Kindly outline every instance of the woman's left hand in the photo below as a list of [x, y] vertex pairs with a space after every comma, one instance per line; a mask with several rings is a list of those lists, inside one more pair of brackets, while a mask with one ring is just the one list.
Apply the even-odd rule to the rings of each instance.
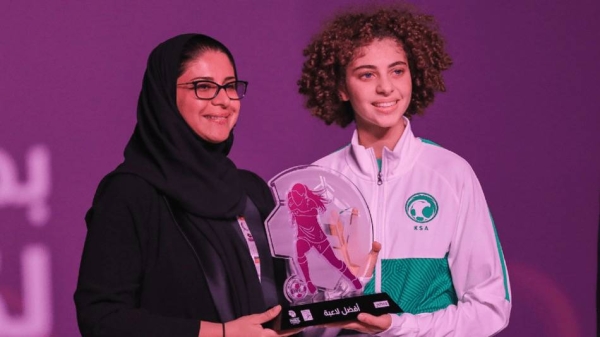
[[[262, 324], [272, 320], [279, 314], [282, 306], [278, 305], [266, 311], [261, 313], [244, 316], [228, 322], [223, 325], [224, 336], [231, 337], [251, 336], [270, 337], [280, 337], [289, 336], [299, 332], [303, 329], [301, 328], [283, 331], [277, 331], [267, 328], [263, 328]], [[200, 331], [202, 334], [202, 327]]]

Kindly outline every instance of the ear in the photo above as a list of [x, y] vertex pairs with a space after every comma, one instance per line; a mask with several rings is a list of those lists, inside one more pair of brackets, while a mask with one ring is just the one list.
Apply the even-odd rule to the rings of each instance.
[[338, 89], [338, 94], [341, 100], [344, 101], [349, 101], [349, 96], [347, 91], [345, 87], [345, 85], [340, 85]]

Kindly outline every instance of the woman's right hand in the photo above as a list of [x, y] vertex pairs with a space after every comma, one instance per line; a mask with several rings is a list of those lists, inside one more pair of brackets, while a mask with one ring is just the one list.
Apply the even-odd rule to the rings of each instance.
[[273, 337], [278, 337], [289, 336], [299, 332], [303, 329], [298, 329], [282, 331], [279, 332], [268, 328], [263, 328], [262, 324], [272, 320], [279, 314], [282, 306], [278, 305], [262, 313], [244, 316], [229, 322], [225, 323], [225, 333], [224, 337], [243, 337], [250, 336]]

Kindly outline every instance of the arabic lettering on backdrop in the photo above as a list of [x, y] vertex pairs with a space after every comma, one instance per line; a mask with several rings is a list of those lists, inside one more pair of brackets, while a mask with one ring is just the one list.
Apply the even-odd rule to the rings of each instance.
[[[20, 253], [21, 271], [21, 290], [22, 312], [18, 315], [11, 314], [4, 299], [0, 295], [0, 337], [25, 336], [39, 337], [50, 335], [52, 329], [51, 268], [50, 250], [45, 244], [39, 243], [25, 245]], [[0, 209], [9, 206], [26, 207], [26, 218], [29, 224], [35, 227], [42, 227], [49, 221], [50, 211], [48, 200], [51, 186], [50, 153], [44, 145], [36, 145], [27, 151], [25, 158], [25, 181], [19, 181], [19, 172], [14, 159], [4, 150], [0, 149]], [[0, 255], [0, 273], [2, 272], [1, 253]], [[7, 230], [6, 223], [3, 229]]]
[[0, 149], [0, 207], [7, 206], [15, 206], [26, 207], [27, 211], [26, 215], [29, 222], [35, 226], [41, 226], [45, 225], [50, 216], [48, 201], [51, 185], [50, 154], [48, 149], [42, 145], [35, 145], [25, 155], [26, 181], [19, 181], [19, 172], [14, 159], [6, 152]]

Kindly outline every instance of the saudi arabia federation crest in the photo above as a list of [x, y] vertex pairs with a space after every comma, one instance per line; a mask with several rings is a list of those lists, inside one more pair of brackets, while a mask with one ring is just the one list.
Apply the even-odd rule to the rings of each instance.
[[405, 207], [406, 214], [414, 221], [418, 223], [426, 223], [434, 219], [437, 214], [439, 209], [438, 204], [436, 200], [432, 195], [425, 193], [417, 193], [408, 198]]

